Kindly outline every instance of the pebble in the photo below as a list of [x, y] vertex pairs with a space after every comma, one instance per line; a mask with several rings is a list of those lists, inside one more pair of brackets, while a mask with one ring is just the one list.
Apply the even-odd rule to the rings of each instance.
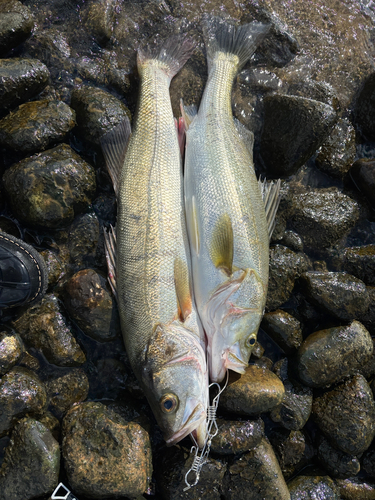
[[72, 222], [75, 216], [87, 209], [95, 193], [96, 187], [95, 172], [92, 166], [86, 162], [65, 143], [52, 149], [25, 159], [11, 166], [5, 173], [3, 177], [4, 186], [13, 210], [17, 217], [28, 226], [37, 226], [54, 229], [66, 226]]
[[65, 307], [70, 317], [75, 321], [85, 334], [101, 342], [109, 341], [120, 335], [120, 323], [118, 313], [117, 306], [109, 290], [106, 278], [92, 269], [85, 269], [76, 273], [69, 279], [64, 288], [63, 297]]
[[59, 419], [74, 403], [78, 403], [83, 401], [87, 398], [89, 390], [89, 381], [84, 371], [79, 368], [74, 368], [67, 373], [59, 377], [49, 380], [45, 384], [46, 390], [49, 401], [49, 408]]
[[317, 475], [301, 475], [296, 477], [288, 484], [290, 492], [290, 500], [311, 500], [315, 499], [324, 500], [341, 500], [339, 489], [334, 482], [329, 476], [317, 473]]
[[37, 375], [33, 372], [23, 367], [13, 367], [7, 374], [3, 375], [0, 381], [0, 406], [1, 410], [0, 417], [0, 436], [6, 434], [12, 427], [18, 419], [27, 413], [40, 412], [46, 408], [47, 402], [46, 392], [44, 386]]
[[373, 208], [375, 204], [375, 163], [374, 159], [363, 158], [357, 160], [353, 165], [349, 173], [355, 184], [359, 190], [367, 199], [367, 200]]
[[358, 455], [368, 449], [375, 435], [375, 405], [372, 392], [365, 378], [362, 375], [358, 374], [345, 382], [340, 384], [333, 389], [314, 399], [312, 412], [315, 422], [321, 430], [330, 440], [334, 447], [350, 455]]
[[302, 274], [300, 280], [305, 292], [305, 296], [316, 306], [339, 319], [348, 321], [354, 318], [360, 318], [369, 309], [370, 299], [368, 291], [364, 282], [354, 276], [344, 272], [328, 272], [313, 271]]
[[71, 487], [78, 496], [86, 496], [94, 498], [125, 497], [135, 498], [145, 493], [149, 486], [152, 472], [151, 449], [148, 435], [139, 424], [131, 422], [125, 422], [119, 415], [108, 409], [103, 404], [96, 402], [87, 402], [75, 405], [66, 414], [63, 421], [63, 431], [62, 452], [64, 459], [65, 468]]
[[290, 355], [296, 351], [302, 342], [303, 339], [302, 334], [302, 330], [300, 322], [293, 316], [285, 311], [278, 309], [278, 310], [266, 313], [263, 317], [261, 327], [281, 348], [288, 355]]
[[271, 431], [270, 436], [270, 441], [277, 457], [279, 463], [285, 479], [288, 479], [293, 476], [305, 467], [309, 462], [310, 464], [314, 456], [314, 449], [309, 437], [301, 431], [290, 431], [282, 428], [278, 428]]
[[264, 436], [264, 422], [260, 419], [253, 421], [233, 421], [217, 419], [218, 431], [217, 435], [212, 440], [211, 449], [213, 453], [220, 455], [227, 455], [240, 454], [244, 453], [258, 445]]
[[299, 430], [303, 428], [309, 419], [311, 413], [313, 398], [313, 394], [311, 389], [302, 385], [297, 382], [288, 380], [283, 381], [285, 389], [285, 394], [281, 404], [272, 410], [270, 415], [272, 420], [280, 424], [287, 429], [292, 430]]
[[280, 379], [271, 371], [255, 365], [249, 365], [246, 369], [243, 375], [232, 383], [230, 379], [228, 386], [222, 394], [220, 398], [219, 408], [226, 411], [240, 415], [257, 415], [261, 413], [266, 412], [279, 405], [283, 399], [285, 392], [284, 386]]
[[10, 334], [3, 330], [0, 334], [0, 376], [4, 375], [7, 372], [20, 360], [25, 350], [23, 343], [19, 335], [15, 334]]
[[358, 474], [360, 470], [360, 462], [357, 456], [347, 454], [335, 449], [324, 436], [319, 436], [317, 444], [317, 456], [320, 463], [324, 468], [332, 477], [344, 479], [347, 478], [352, 477]]
[[342, 480], [337, 478], [336, 483], [339, 488], [340, 494], [342, 500], [375, 500], [375, 483], [368, 482], [362, 479], [355, 478], [351, 478]]
[[353, 374], [371, 359], [373, 352], [373, 342], [369, 333], [361, 323], [355, 320], [349, 326], [340, 326], [318, 331], [311, 334], [307, 337], [298, 350], [297, 363], [297, 368], [299, 377], [303, 383], [311, 387], [324, 387], [340, 381], [347, 376]]
[[73, 335], [71, 330], [61, 312], [58, 299], [53, 294], [48, 294], [36, 305], [28, 308], [26, 312], [13, 323], [14, 328], [24, 341], [30, 346], [42, 352], [49, 362], [61, 367], [78, 366], [82, 364], [86, 361], [86, 357]]
[[68, 133], [75, 125], [75, 113], [68, 105], [61, 101], [53, 100], [44, 100], [42, 101], [34, 101], [22, 104], [13, 112], [9, 114], [0, 120], [0, 144], [5, 147], [24, 153], [33, 153], [45, 150], [54, 143], [63, 141]]
[[1, 0], [0, 5], [0, 17], [1, 21], [0, 28], [0, 58], [7, 54], [10, 50], [16, 47], [23, 42], [29, 37], [34, 26], [34, 20], [29, 8], [17, 0]]
[[264, 97], [264, 126], [261, 139], [260, 154], [270, 175], [275, 177], [292, 175], [306, 162], [321, 145], [337, 119], [335, 110], [327, 104], [307, 98], [294, 96], [273, 94]]
[[344, 251], [343, 262], [343, 269], [350, 274], [354, 275], [361, 280], [367, 285], [375, 285], [375, 244], [370, 245], [366, 245], [359, 247], [346, 248]]
[[16, 425], [12, 433], [10, 442], [5, 451], [5, 457], [0, 469], [0, 488], [2, 500], [30, 500], [37, 497], [51, 494], [59, 483], [60, 463], [60, 449], [59, 444], [48, 429], [40, 422], [31, 418], [24, 418]]

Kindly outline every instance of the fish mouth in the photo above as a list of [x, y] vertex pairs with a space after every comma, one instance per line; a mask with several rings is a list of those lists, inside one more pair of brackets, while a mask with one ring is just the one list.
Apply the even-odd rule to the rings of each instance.
[[187, 402], [181, 428], [169, 438], [165, 439], [167, 446], [171, 446], [177, 443], [190, 434], [192, 434], [198, 443], [199, 447], [203, 447], [206, 437], [207, 432], [206, 415], [206, 409], [202, 403], [198, 402], [195, 398], [190, 398]]
[[225, 366], [226, 368], [241, 374], [245, 374], [245, 370], [248, 365], [248, 362], [245, 362], [242, 355], [239, 342], [237, 342], [228, 349], [225, 354]]

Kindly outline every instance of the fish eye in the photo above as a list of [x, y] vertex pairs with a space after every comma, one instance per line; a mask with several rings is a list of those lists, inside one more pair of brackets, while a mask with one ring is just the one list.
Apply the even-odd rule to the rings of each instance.
[[256, 341], [256, 335], [257, 334], [253, 333], [247, 338], [246, 343], [247, 347], [253, 347]]
[[168, 394], [164, 394], [160, 401], [161, 409], [164, 413], [169, 414], [174, 412], [177, 408], [178, 404], [178, 400], [177, 396], [172, 393], [166, 393]]

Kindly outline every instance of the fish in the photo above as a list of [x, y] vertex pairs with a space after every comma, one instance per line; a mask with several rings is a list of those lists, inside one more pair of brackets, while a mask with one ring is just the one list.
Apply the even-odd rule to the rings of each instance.
[[207, 339], [207, 358], [210, 379], [214, 382], [221, 382], [229, 369], [243, 374], [257, 338], [257, 334], [265, 306], [268, 283], [269, 253], [269, 241], [275, 222], [275, 215], [279, 200], [280, 183], [258, 182], [253, 163], [253, 134], [233, 117], [231, 105], [231, 91], [234, 78], [267, 34], [269, 26], [256, 22], [236, 27], [221, 17], [205, 18], [203, 32], [207, 51], [208, 77], [198, 112], [194, 106], [181, 107], [186, 126], [186, 141], [184, 183], [185, 205], [193, 271], [193, 287], [199, 314]]
[[135, 123], [131, 133], [129, 120], [125, 120], [102, 138], [101, 145], [117, 197], [117, 225], [106, 236], [108, 254], [110, 283], [117, 298], [125, 347], [132, 368], [147, 398], [167, 445], [174, 445], [190, 433], [201, 448], [207, 439], [207, 409], [209, 402], [208, 377], [205, 349], [205, 335], [196, 310], [191, 279], [191, 262], [186, 223], [183, 194], [182, 164], [178, 134], [173, 115], [169, 92], [170, 81], [192, 54], [194, 46], [190, 39], [173, 36], [165, 40], [160, 49], [139, 49], [137, 56], [137, 65], [140, 78], [140, 88]]

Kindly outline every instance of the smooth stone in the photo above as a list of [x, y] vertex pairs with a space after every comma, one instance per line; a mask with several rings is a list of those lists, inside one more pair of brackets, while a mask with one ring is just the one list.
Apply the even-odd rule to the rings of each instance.
[[335, 449], [323, 435], [318, 438], [317, 449], [317, 457], [319, 461], [324, 468], [332, 477], [344, 479], [347, 478], [352, 477], [358, 474], [361, 468], [359, 460], [356, 456], [347, 454]]
[[233, 461], [232, 465], [229, 466], [225, 491], [225, 498], [229, 500], [258, 500], [262, 499], [273, 500], [290, 500], [290, 495], [281, 470], [273, 449], [267, 439], [263, 438], [260, 444], [248, 453]]
[[42, 101], [34, 101], [22, 104], [13, 112], [9, 114], [0, 120], [0, 144], [5, 147], [24, 153], [33, 153], [46, 150], [50, 146], [57, 142], [63, 141], [67, 134], [75, 125], [75, 111], [62, 101], [54, 100], [44, 100]]
[[238, 421], [230, 421], [219, 419], [217, 419], [218, 431], [217, 435], [212, 440], [211, 448], [212, 452], [221, 455], [227, 455], [240, 454], [244, 453], [258, 445], [264, 436], [264, 422], [260, 419], [253, 421], [246, 421], [242, 422]]
[[266, 369], [272, 371], [273, 363], [273, 361], [269, 358], [265, 356], [260, 357], [262, 358], [256, 359], [250, 363], [255, 366], [262, 367], [260, 368]]
[[94, 267], [97, 263], [98, 244], [100, 231], [100, 226], [98, 218], [95, 213], [91, 211], [87, 213], [79, 215], [73, 222], [69, 230], [68, 243], [68, 248], [70, 256], [70, 261], [74, 264], [77, 271], [83, 268]]
[[290, 500], [311, 500], [315, 499], [328, 500], [341, 500], [339, 489], [331, 478], [326, 475], [301, 475], [298, 476], [288, 483], [290, 494]]
[[0, 406], [1, 410], [0, 417], [0, 436], [8, 432], [17, 420], [26, 414], [40, 412], [45, 409], [47, 402], [46, 392], [44, 386], [38, 376], [28, 369], [21, 367], [13, 367], [9, 372], [1, 377], [0, 382]]
[[65, 307], [70, 317], [75, 321], [85, 334], [101, 342], [109, 341], [120, 335], [120, 325], [117, 306], [109, 291], [108, 286], [107, 279], [99, 274], [94, 269], [85, 269], [75, 273], [66, 284], [64, 288], [63, 297]]
[[375, 110], [375, 73], [371, 73], [366, 79], [358, 96], [353, 110], [354, 118], [354, 123], [358, 132], [365, 138], [371, 141], [375, 140], [375, 122], [374, 118]]
[[372, 208], [375, 204], [375, 163], [374, 159], [363, 158], [356, 161], [351, 168], [349, 173], [355, 184], [360, 191], [367, 199]]
[[288, 355], [289, 355], [295, 352], [303, 341], [301, 323], [290, 314], [280, 309], [275, 311], [269, 312], [264, 315], [262, 320], [261, 327], [281, 348]]
[[339, 381], [345, 377], [354, 373], [362, 366], [370, 360], [373, 353], [373, 341], [367, 329], [359, 322], [355, 320], [348, 326], [343, 326], [335, 327], [315, 332], [309, 335], [299, 348], [297, 359], [297, 368], [299, 376], [302, 382], [310, 387], [324, 387]]
[[309, 248], [326, 248], [330, 246], [338, 240], [355, 225], [359, 216], [359, 206], [357, 202], [343, 193], [336, 187], [327, 187], [329, 188], [310, 189], [306, 192], [296, 193], [292, 196], [293, 213], [290, 221], [293, 227], [302, 238], [304, 245]]
[[16, 58], [10, 59], [0, 59], [0, 108], [8, 109], [28, 100], [41, 92], [46, 86], [49, 80], [50, 74], [47, 67], [40, 61], [36, 59]]
[[335, 178], [343, 178], [352, 166], [356, 155], [355, 138], [355, 129], [347, 119], [339, 119], [328, 138], [324, 141], [316, 158], [316, 164], [319, 169], [329, 175]]
[[336, 483], [339, 488], [340, 494], [342, 500], [375, 500], [375, 483], [368, 482], [361, 478], [353, 478], [341, 480], [342, 479], [336, 479]]
[[231, 384], [230, 379], [228, 386], [222, 394], [220, 398], [219, 408], [229, 412], [241, 415], [257, 415], [261, 413], [266, 412], [277, 406], [282, 402], [285, 392], [284, 386], [280, 379], [271, 371], [255, 365], [249, 365], [242, 376]]
[[336, 448], [350, 455], [357, 455], [368, 449], [375, 435], [375, 406], [373, 394], [366, 380], [363, 376], [358, 374], [347, 381], [338, 385], [332, 390], [314, 399], [312, 414], [316, 423], [321, 430]]
[[59, 377], [47, 381], [45, 385], [47, 394], [49, 401], [49, 408], [59, 419], [74, 403], [78, 403], [83, 401], [87, 398], [89, 390], [89, 381], [87, 376], [83, 370], [79, 368], [76, 368], [71, 370], [67, 373]]
[[23, 42], [29, 37], [34, 26], [34, 19], [28, 7], [24, 5], [19, 1], [15, 0], [1, 0], [0, 5], [0, 56], [3, 56], [12, 49], [16, 47]]
[[281, 429], [275, 429], [270, 432], [269, 438], [279, 463], [285, 479], [290, 478], [304, 468], [307, 464], [311, 462], [314, 456], [314, 449], [309, 438], [301, 431], [291, 431], [279, 428]]
[[5, 331], [0, 332], [0, 376], [5, 374], [7, 372], [20, 360], [24, 353], [25, 349], [21, 338], [16, 334], [10, 334]]
[[300, 279], [306, 298], [321, 309], [339, 319], [348, 321], [355, 318], [358, 319], [369, 309], [370, 299], [365, 283], [356, 277], [345, 272], [326, 272], [312, 271], [302, 274]]
[[303, 243], [302, 239], [295, 231], [289, 230], [285, 230], [279, 242], [280, 243], [285, 246], [296, 252], [303, 252]]
[[309, 263], [308, 259], [304, 254], [296, 253], [288, 248], [281, 245], [276, 245], [270, 248], [270, 261], [268, 291], [266, 306], [266, 311], [274, 310], [278, 308], [290, 298], [296, 279], [309, 268]]
[[126, 422], [118, 415], [100, 403], [94, 402], [87, 402], [73, 406], [66, 414], [63, 421], [63, 429], [62, 452], [69, 482], [75, 494], [96, 499], [112, 498], [121, 496], [133, 498], [143, 494], [148, 488], [152, 473], [151, 447], [148, 435], [139, 424], [132, 422]]
[[25, 159], [11, 166], [4, 174], [3, 180], [10, 204], [15, 215], [22, 221], [31, 226], [55, 229], [63, 227], [71, 223], [78, 214], [87, 209], [95, 193], [96, 187], [95, 172], [92, 166], [86, 162], [65, 143], [52, 149]]
[[49, 362], [58, 366], [78, 366], [82, 364], [86, 361], [86, 357], [73, 335], [71, 330], [61, 312], [59, 302], [53, 294], [48, 294], [36, 305], [28, 308], [26, 312], [13, 323], [14, 328], [28, 345], [42, 352]]
[[346, 248], [344, 251], [343, 262], [343, 269], [350, 274], [354, 275], [361, 280], [367, 285], [375, 285], [375, 245], [373, 244], [357, 247]]
[[321, 102], [306, 98], [294, 96], [273, 94], [264, 97], [264, 126], [261, 138], [260, 153], [267, 171], [273, 176], [288, 176], [294, 174], [313, 154], [321, 145], [337, 119], [335, 110], [330, 106]]
[[292, 430], [299, 430], [303, 428], [307, 422], [310, 416], [312, 408], [313, 396], [312, 390], [297, 383], [289, 380], [283, 381], [285, 389], [285, 394], [281, 404], [272, 410], [270, 415], [272, 420], [280, 424], [287, 429]]
[[5, 451], [5, 457], [0, 469], [0, 488], [2, 500], [27, 500], [46, 495], [52, 494], [59, 482], [60, 462], [60, 449], [59, 444], [48, 429], [40, 422], [31, 418], [25, 418], [19, 422], [13, 430], [10, 442]]

